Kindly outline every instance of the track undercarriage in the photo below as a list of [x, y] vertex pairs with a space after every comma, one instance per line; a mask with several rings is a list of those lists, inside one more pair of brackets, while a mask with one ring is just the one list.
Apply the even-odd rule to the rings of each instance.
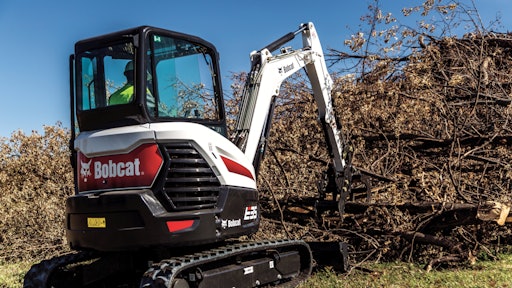
[[310, 275], [313, 263], [312, 253], [308, 244], [302, 241], [287, 240], [277, 241], [245, 242], [232, 243], [204, 250], [195, 250], [181, 249], [191, 254], [174, 255], [170, 258], [153, 264], [149, 258], [156, 252], [161, 255], [167, 253], [162, 251], [123, 253], [105, 253], [81, 252], [53, 258], [34, 265], [25, 277], [24, 287], [171, 287], [175, 288], [196, 287], [258, 287], [263, 286], [286, 287], [294, 287]]

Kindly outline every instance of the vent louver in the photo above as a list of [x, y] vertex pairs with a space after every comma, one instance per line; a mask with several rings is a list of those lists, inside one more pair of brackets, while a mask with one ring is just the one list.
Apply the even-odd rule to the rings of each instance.
[[178, 211], [206, 209], [215, 207], [218, 199], [220, 187], [220, 183], [207, 162], [195, 148], [191, 143], [186, 142], [182, 143], [172, 143], [164, 145], [170, 161], [170, 165], [166, 175], [163, 191], [170, 203], [170, 205], [174, 211]]

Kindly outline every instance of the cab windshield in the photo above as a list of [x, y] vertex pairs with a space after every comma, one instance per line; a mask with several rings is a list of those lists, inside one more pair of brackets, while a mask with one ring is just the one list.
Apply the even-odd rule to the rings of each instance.
[[147, 54], [147, 61], [150, 68], [147, 73], [149, 92], [153, 94], [157, 105], [147, 105], [154, 110], [149, 113], [157, 117], [190, 118], [212, 120], [219, 120], [219, 110], [214, 87], [215, 83], [212, 57], [205, 47], [188, 41], [155, 34], [149, 36], [150, 45]]

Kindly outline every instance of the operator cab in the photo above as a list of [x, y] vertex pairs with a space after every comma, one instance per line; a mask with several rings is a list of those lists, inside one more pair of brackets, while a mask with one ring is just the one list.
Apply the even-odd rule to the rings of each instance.
[[147, 26], [132, 29], [80, 41], [75, 46], [75, 54], [70, 57], [71, 81], [73, 121], [74, 133], [118, 127], [159, 122], [194, 122], [206, 125], [226, 137], [226, 129], [217, 51], [211, 43], [197, 37]]

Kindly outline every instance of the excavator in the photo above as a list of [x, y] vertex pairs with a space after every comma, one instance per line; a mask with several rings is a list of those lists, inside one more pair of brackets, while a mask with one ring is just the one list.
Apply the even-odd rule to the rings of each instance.
[[[331, 159], [327, 175], [329, 184], [323, 186], [318, 203], [330, 203], [342, 214], [352, 179], [351, 151], [341, 133], [331, 99], [332, 80], [327, 69], [320, 41], [314, 25], [310, 21], [250, 55], [251, 67], [243, 92], [234, 135], [228, 135], [219, 64], [219, 55], [215, 46], [199, 37], [148, 26], [142, 26], [80, 41], [75, 44], [74, 54], [70, 56], [71, 163], [74, 170], [75, 194], [66, 200], [66, 240], [74, 252], [42, 261], [32, 266], [23, 279], [25, 287], [294, 287], [310, 276], [317, 255], [326, 254], [321, 245], [297, 239], [285, 239], [258, 241], [240, 240], [258, 231], [261, 217], [257, 184], [258, 171], [265, 152], [274, 110], [282, 82], [303, 68], [310, 81]], [[303, 48], [296, 50], [283, 46], [301, 33]], [[347, 265], [346, 246], [340, 244], [335, 246], [341, 256], [335, 261]]]

